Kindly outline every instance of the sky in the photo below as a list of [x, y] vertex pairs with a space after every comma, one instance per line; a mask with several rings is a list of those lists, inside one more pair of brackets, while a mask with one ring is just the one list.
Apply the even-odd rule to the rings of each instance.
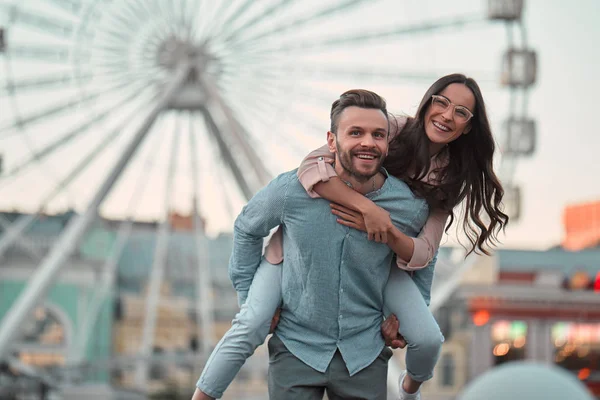
[[581, 0], [572, 2], [529, 0], [526, 4], [527, 33], [531, 44], [537, 51], [539, 68], [538, 82], [531, 93], [530, 114], [537, 120], [539, 137], [537, 151], [532, 157], [519, 163], [515, 178], [521, 185], [524, 195], [522, 220], [508, 228], [505, 242], [507, 246], [543, 248], [558, 243], [562, 237], [562, 220], [564, 207], [569, 204], [600, 201], [600, 162], [596, 159], [600, 145], [600, 129], [595, 121], [600, 103], [596, 99], [596, 94], [600, 92], [600, 81], [597, 68], [600, 63], [600, 53], [597, 44], [600, 39], [600, 29], [595, 21], [600, 14], [600, 2], [592, 0]]
[[[394, 112], [412, 114], [433, 77], [460, 70], [476, 78], [481, 85], [496, 138], [502, 142], [501, 124], [508, 112], [510, 95], [498, 82], [502, 54], [507, 49], [508, 36], [501, 24], [486, 24], [427, 35], [413, 34], [388, 42], [381, 40], [356, 49], [342, 44], [339, 48], [295, 53], [277, 53], [267, 72], [278, 76], [276, 80], [264, 81], [243, 73], [233, 78], [225, 95], [247, 130], [251, 132], [252, 144], [269, 170], [274, 174], [296, 167], [303, 154], [325, 142], [329, 105], [338, 94], [351, 87], [365, 87], [382, 94]], [[538, 69], [537, 82], [529, 92], [528, 115], [536, 120], [538, 136], [536, 154], [519, 161], [511, 179], [520, 186], [523, 196], [521, 219], [510, 224], [502, 241], [506, 247], [544, 249], [558, 244], [562, 237], [562, 216], [565, 205], [600, 200], [600, 163], [594, 160], [600, 146], [597, 118], [599, 105], [600, 81], [596, 76], [600, 58], [598, 49], [600, 4], [597, 0], [577, 0], [569, 3], [557, 0], [525, 0], [524, 22], [528, 45], [537, 52]], [[176, 209], [185, 212], [190, 209], [193, 190], [190, 154], [186, 153], [187, 139], [179, 139], [175, 178], [168, 197], [166, 179], [176, 131], [189, 123], [203, 125], [202, 119], [181, 119], [167, 116], [158, 121], [131, 167], [127, 169], [101, 209], [105, 215], [119, 217], [160, 218], [160, 210], [167, 201]], [[333, 16], [308, 29], [299, 29], [296, 36], [279, 35], [266, 45], [296, 44], [380, 30], [387, 26], [407, 26], [433, 22], [453, 16], [481, 14], [487, 1], [461, 0], [450, 2], [406, 0], [383, 0], [357, 9], [353, 17]], [[115, 109], [108, 120], [94, 125], [89, 136], [78, 140], [29, 172], [7, 183], [0, 180], [0, 207], [7, 209], [34, 210], [55, 185], [56, 176], [64, 176], [103, 143], [122, 118], [139, 125], [145, 115], [131, 102]], [[200, 132], [197, 146], [201, 208], [208, 219], [210, 234], [231, 230], [232, 219], [245, 203], [239, 191], [223, 171], [217, 149], [205, 132]], [[66, 128], [86, 120], [107, 106], [116, 105], [117, 97], [110, 94], [108, 100], [94, 102], [91, 110], [77, 106], [62, 119], [44, 119], [28, 128], [28, 136], [19, 133], [6, 140], [0, 133], [0, 152], [4, 157], [6, 170], [64, 133]], [[31, 114], [80, 92], [78, 88], [67, 86], [43, 92], [20, 93], [15, 104], [1, 91], [9, 73], [18, 78], [35, 76], [54, 71], [52, 64], [33, 61], [12, 64], [12, 71], [5, 68], [0, 70], [0, 126], [14, 122], [16, 114]], [[66, 189], [48, 208], [57, 212], [69, 207], [84, 209], [134, 131], [130, 129], [107, 144], [107, 155], [99, 156], [90, 170]], [[18, 26], [11, 31], [10, 43], [41, 44], [48, 48], [62, 43], [48, 36]], [[265, 29], [324, 5], [316, 1], [304, 2], [265, 25]], [[103, 14], [88, 20], [87, 28], [100, 33], [110, 12], [121, 13], [118, 3], [112, 3]], [[24, 7], [68, 19], [41, 0], [24, 0]], [[85, 87], [87, 93], [111, 89], [102, 79]], [[142, 70], [143, 64], [132, 50], [127, 53], [130, 68]], [[128, 49], [135, 49], [152, 32], [140, 30]], [[219, 3], [211, 3], [202, 17], [215, 21]], [[345, 76], [342, 71], [367, 71], [362, 78]], [[252, 65], [252, 59], [231, 57], [232, 62]], [[150, 184], [141, 193], [135, 192], [145, 176]], [[391, 75], [413, 74], [414, 78], [381, 78], [387, 73]], [[320, 75], [325, 68], [336, 69], [337, 76]], [[12, 4], [13, 0], [0, 0], [0, 5]], [[97, 52], [95, 56], [100, 62], [105, 53]], [[96, 41], [104, 34], [96, 33]]]

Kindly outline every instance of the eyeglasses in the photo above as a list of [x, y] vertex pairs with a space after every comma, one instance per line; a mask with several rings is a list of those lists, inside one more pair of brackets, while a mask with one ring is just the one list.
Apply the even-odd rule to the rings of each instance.
[[450, 106], [454, 106], [454, 116], [458, 122], [465, 123], [469, 121], [474, 115], [469, 109], [465, 107], [460, 105], [456, 105], [448, 100], [447, 98], [441, 95], [432, 95], [432, 106], [441, 112], [445, 112]]

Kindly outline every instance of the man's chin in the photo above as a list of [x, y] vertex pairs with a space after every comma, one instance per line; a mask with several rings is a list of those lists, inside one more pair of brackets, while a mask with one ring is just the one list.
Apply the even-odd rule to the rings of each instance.
[[362, 171], [358, 170], [353, 173], [355, 179], [356, 179], [360, 182], [366, 182], [373, 178], [378, 172], [378, 170], [372, 171]]
[[364, 168], [355, 168], [354, 172], [356, 177], [366, 181], [370, 179], [378, 173], [380, 169], [380, 166], [372, 166], [374, 167]]

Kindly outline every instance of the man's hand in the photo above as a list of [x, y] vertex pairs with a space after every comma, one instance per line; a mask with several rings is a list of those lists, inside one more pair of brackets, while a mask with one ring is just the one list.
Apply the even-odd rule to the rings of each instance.
[[278, 324], [280, 318], [281, 308], [278, 308], [275, 313], [271, 322], [269, 333], [273, 333]]
[[399, 329], [399, 322], [397, 318], [393, 313], [384, 320], [381, 326], [381, 332], [384, 339], [386, 345], [394, 349], [399, 348], [403, 348], [407, 345], [406, 341], [403, 336], [400, 335], [398, 331]]

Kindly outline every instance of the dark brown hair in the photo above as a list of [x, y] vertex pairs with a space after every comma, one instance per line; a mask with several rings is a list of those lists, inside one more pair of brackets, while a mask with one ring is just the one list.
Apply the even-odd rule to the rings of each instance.
[[[425, 93], [414, 118], [409, 118], [403, 129], [395, 135], [390, 144], [389, 154], [384, 163], [389, 173], [407, 182], [414, 192], [427, 200], [431, 208], [438, 208], [450, 213], [450, 227], [455, 217], [452, 210], [465, 199], [462, 226], [471, 244], [468, 254], [472, 252], [489, 254], [486, 245], [494, 246], [498, 241], [497, 234], [507, 225], [509, 217], [502, 211], [503, 188], [493, 169], [493, 160], [495, 145], [487, 115], [484, 101], [479, 87], [473, 79], [461, 74], [450, 74], [439, 79]], [[439, 93], [452, 83], [464, 84], [473, 94], [476, 101], [473, 118], [469, 121], [470, 131], [451, 142], [435, 157], [446, 157], [448, 161], [435, 171], [435, 182], [422, 182], [430, 170], [431, 160], [429, 149], [429, 140], [425, 132], [425, 115], [431, 104], [431, 96]]]
[[330, 119], [331, 123], [330, 130], [332, 133], [337, 134], [339, 116], [345, 108], [353, 106], [368, 109], [377, 109], [383, 112], [389, 122], [387, 107], [385, 99], [372, 91], [361, 89], [353, 89], [347, 91], [340, 95], [339, 99], [335, 100], [332, 104], [330, 115]]

